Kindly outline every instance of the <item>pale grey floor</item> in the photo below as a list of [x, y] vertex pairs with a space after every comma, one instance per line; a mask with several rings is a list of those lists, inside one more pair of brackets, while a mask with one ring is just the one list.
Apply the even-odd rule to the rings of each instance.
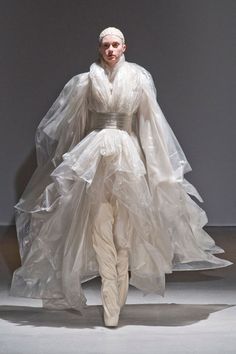
[[[76, 311], [50, 311], [41, 308], [41, 301], [21, 298], [9, 297], [8, 292], [12, 272], [19, 264], [14, 228], [2, 229], [0, 235], [0, 328], [0, 354], [24, 354], [75, 353], [114, 354], [119, 353], [136, 354], [193, 353], [197, 354], [204, 353], [221, 354], [236, 353], [236, 265], [222, 269], [199, 272], [177, 272], [167, 277], [166, 293], [164, 298], [152, 295], [143, 297], [141, 293], [131, 286], [127, 303], [120, 317], [119, 327], [115, 329], [108, 329], [103, 326], [102, 313], [99, 290], [100, 284], [99, 279], [84, 284], [89, 306], [83, 318]], [[226, 258], [236, 263], [236, 228], [212, 228], [208, 230], [219, 245], [226, 250]]]

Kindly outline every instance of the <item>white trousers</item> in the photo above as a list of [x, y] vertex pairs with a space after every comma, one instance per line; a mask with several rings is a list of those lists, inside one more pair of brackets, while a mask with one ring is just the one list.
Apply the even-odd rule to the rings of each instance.
[[128, 268], [129, 266], [128, 250], [129, 246], [128, 240], [130, 231], [130, 227], [127, 213], [125, 209], [118, 205], [118, 203], [113, 204], [107, 203], [101, 203], [94, 219], [93, 234], [93, 245], [98, 263], [100, 276], [102, 281], [101, 292], [102, 301], [104, 312], [104, 321], [106, 326], [116, 326], [118, 323], [120, 311], [121, 307], [125, 304], [127, 296], [129, 284]]

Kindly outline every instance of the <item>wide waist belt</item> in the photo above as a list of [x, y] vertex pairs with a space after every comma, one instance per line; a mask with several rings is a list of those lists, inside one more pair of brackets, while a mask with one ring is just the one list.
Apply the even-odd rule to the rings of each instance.
[[90, 111], [89, 124], [88, 131], [96, 130], [109, 129], [118, 129], [128, 131], [126, 132], [131, 133], [132, 127], [132, 121], [133, 115], [129, 115], [121, 113], [102, 113], [98, 112]]

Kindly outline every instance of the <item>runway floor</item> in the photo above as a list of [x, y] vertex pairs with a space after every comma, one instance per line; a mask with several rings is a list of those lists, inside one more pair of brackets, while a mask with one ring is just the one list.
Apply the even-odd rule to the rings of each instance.
[[141, 292], [130, 286], [127, 304], [121, 313], [119, 325], [116, 329], [105, 328], [102, 319], [102, 308], [100, 298], [100, 280], [96, 279], [85, 284], [84, 287], [89, 306], [83, 317], [76, 311], [56, 311], [42, 309], [40, 300], [10, 297], [8, 293], [13, 270], [17, 268], [20, 264], [14, 227], [1, 227], [0, 232], [0, 354], [92, 354], [155, 354], [177, 353], [186, 354], [223, 354], [236, 353], [236, 228], [230, 227], [220, 228], [212, 227], [207, 229], [218, 245], [225, 249], [226, 253], [222, 256], [234, 262], [230, 267], [210, 271], [176, 272], [167, 276], [166, 293], [164, 298], [154, 295], [143, 296]]

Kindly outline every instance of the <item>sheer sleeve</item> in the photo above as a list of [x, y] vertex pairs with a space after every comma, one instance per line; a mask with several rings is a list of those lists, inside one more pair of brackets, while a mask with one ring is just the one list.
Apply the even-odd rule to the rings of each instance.
[[178, 183], [182, 185], [188, 194], [194, 195], [200, 202], [202, 199], [194, 186], [189, 183], [184, 177], [184, 174], [191, 171], [191, 167], [179, 143], [167, 121], [156, 99], [156, 90], [151, 75], [143, 68], [141, 68], [142, 95], [138, 113], [138, 133], [141, 145], [145, 156], [148, 174], [149, 182], [151, 189], [156, 187], [161, 182], [165, 182]]
[[35, 139], [36, 143], [37, 159], [38, 165], [43, 165], [48, 159], [52, 159], [52, 160], [56, 166], [61, 159], [62, 154], [71, 148], [83, 138], [87, 116], [87, 100], [88, 78], [88, 74], [86, 73], [75, 76], [67, 83], [50, 109], [40, 123], [37, 129]]
[[65, 86], [62, 91], [38, 126], [35, 139], [37, 158], [37, 167], [15, 208], [27, 212], [35, 212], [45, 210], [50, 210], [56, 200], [55, 195], [55, 187], [50, 176], [51, 172], [61, 163], [63, 154], [69, 151], [84, 137], [86, 121], [88, 112], [87, 105], [87, 95], [89, 78], [87, 72], [73, 77]]

